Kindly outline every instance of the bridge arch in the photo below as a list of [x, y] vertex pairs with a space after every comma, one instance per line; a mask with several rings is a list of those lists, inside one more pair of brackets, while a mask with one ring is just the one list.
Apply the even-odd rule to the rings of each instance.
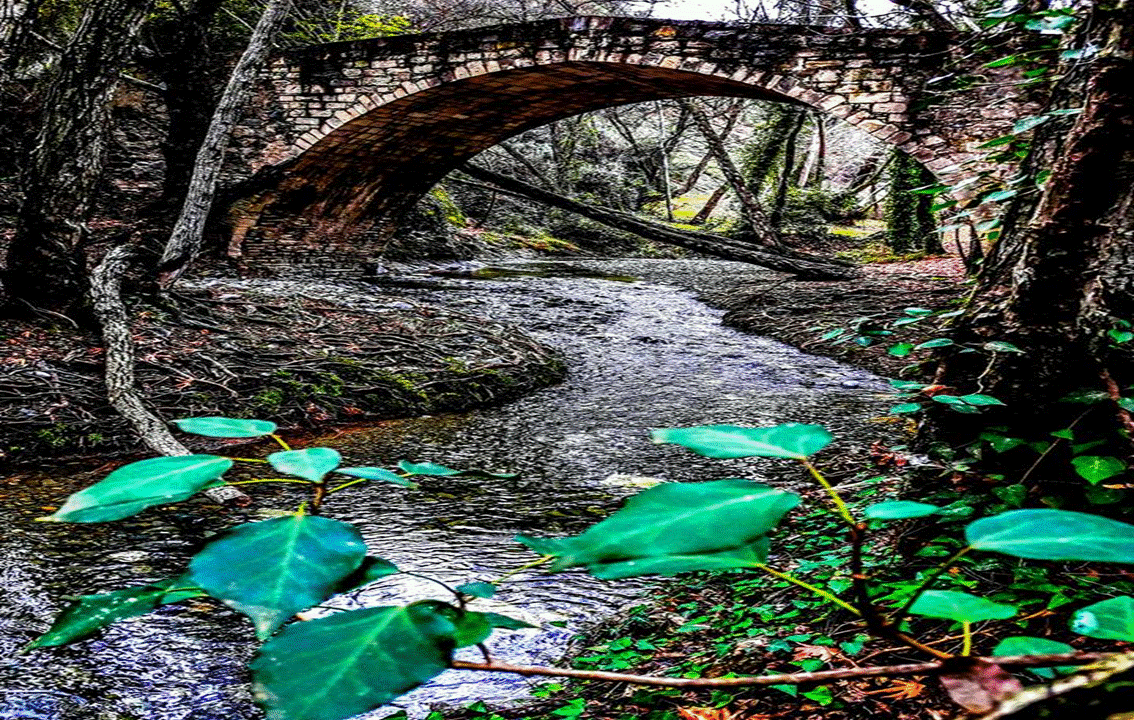
[[605, 18], [574, 18], [480, 30], [322, 46], [275, 59], [257, 104], [241, 130], [244, 171], [258, 171], [267, 181], [235, 207], [230, 254], [263, 263], [356, 266], [374, 258], [401, 215], [446, 174], [481, 151], [525, 130], [587, 111], [648, 100], [711, 95], [755, 98], [807, 105], [844, 120], [879, 139], [906, 149], [941, 174], [971, 156], [965, 141], [974, 133], [970, 116], [962, 129], [911, 109], [923, 96], [925, 79], [940, 67], [949, 39], [942, 34], [883, 31], [849, 34], [830, 29]]

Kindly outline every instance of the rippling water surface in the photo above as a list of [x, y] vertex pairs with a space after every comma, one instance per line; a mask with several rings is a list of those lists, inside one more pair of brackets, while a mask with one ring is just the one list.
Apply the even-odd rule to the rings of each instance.
[[[315, 440], [338, 448], [351, 464], [391, 465], [401, 459], [519, 472], [517, 479], [429, 478], [415, 491], [375, 485], [335, 496], [325, 514], [358, 524], [374, 552], [405, 568], [454, 583], [492, 579], [534, 558], [510, 539], [517, 533], [554, 535], [578, 532], [651, 479], [703, 480], [729, 476], [760, 478], [759, 462], [703, 460], [672, 446], [654, 446], [647, 437], [652, 427], [718, 423], [822, 422], [844, 438], [879, 410], [879, 378], [718, 324], [720, 313], [698, 302], [686, 288], [724, 287], [761, 272], [738, 264], [708, 261], [624, 260], [520, 263], [485, 269], [467, 268], [443, 276], [391, 277], [383, 283], [408, 300], [444, 305], [517, 323], [567, 355], [571, 370], [566, 381], [505, 406], [466, 414], [407, 419]], [[255, 717], [242, 666], [252, 654], [251, 633], [241, 618], [203, 603], [166, 607], [149, 616], [120, 623], [96, 638], [67, 648], [13, 653], [47, 627], [64, 594], [110, 590], [174, 575], [207, 537], [232, 521], [231, 515], [193, 503], [147, 511], [141, 517], [106, 525], [68, 526], [33, 522], [64, 497], [105, 474], [55, 472], [7, 478], [0, 485], [0, 594], [0, 719], [237, 720]], [[581, 626], [633, 600], [645, 583], [614, 585], [574, 573], [547, 575], [533, 571], [517, 574], [485, 608], [544, 624], [547, 630], [498, 633], [490, 642], [496, 657], [515, 662], [552, 661]], [[432, 703], [506, 699], [522, 692], [526, 681], [453, 671], [401, 701], [417, 715]], [[400, 576], [335, 602], [341, 606], [376, 605], [445, 595], [426, 580]], [[294, 507], [298, 497], [270, 488], [259, 506]], [[565, 629], [545, 623], [566, 620]]]

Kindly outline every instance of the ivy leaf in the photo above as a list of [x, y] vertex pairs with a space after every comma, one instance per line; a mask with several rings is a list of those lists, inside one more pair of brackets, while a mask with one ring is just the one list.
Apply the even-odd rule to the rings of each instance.
[[333, 594], [345, 593], [356, 589], [385, 577], [397, 574], [401, 572], [399, 568], [388, 560], [374, 556], [367, 556], [355, 570], [338, 582], [333, 590]]
[[119, 620], [146, 614], [160, 605], [178, 601], [203, 594], [199, 592], [182, 591], [178, 593], [169, 593], [169, 589], [183, 587], [178, 578], [160, 581], [152, 584], [128, 588], [110, 592], [81, 596], [72, 599], [71, 604], [58, 615], [48, 631], [29, 644], [27, 648], [38, 648], [64, 645], [87, 637]]
[[1134, 340], [1134, 332], [1127, 329], [1112, 329], [1107, 332], [1110, 339], [1117, 344], [1124, 344]]
[[557, 556], [553, 571], [582, 566], [595, 566], [634, 560], [684, 557], [741, 548], [755, 542], [776, 526], [785, 514], [801, 502], [797, 495], [748, 480], [730, 479], [701, 483], [667, 483], [646, 490], [630, 498], [624, 507], [578, 536], [553, 540], [519, 537], [519, 541], [537, 552]]
[[[1043, 638], [1024, 636], [1006, 637], [998, 643], [992, 652], [993, 656], [1039, 655], [1070, 653], [1076, 651], [1073, 647], [1065, 643]], [[1061, 666], [1052, 668], [1028, 668], [1028, 671], [1043, 679], [1052, 679], [1059, 673], [1073, 672], [1079, 668], [1075, 666]]]
[[904, 357], [909, 355], [914, 348], [914, 344], [906, 342], [908, 343], [899, 343], [892, 346], [887, 349], [887, 353], [892, 356], [899, 357]]
[[408, 488], [414, 488], [418, 486], [407, 478], [389, 470], [377, 467], [356, 467], [338, 468], [333, 471], [341, 474], [353, 477], [387, 482]]
[[279, 472], [303, 478], [313, 483], [320, 483], [327, 474], [337, 468], [341, 462], [341, 455], [334, 449], [322, 447], [275, 452], [267, 456], [268, 462]]
[[1120, 596], [1089, 605], [1077, 611], [1071, 621], [1070, 627], [1074, 632], [1091, 638], [1134, 642], [1134, 597]]
[[[447, 668], [455, 642], [456, 629], [451, 620], [429, 605], [416, 604], [406, 607], [378, 607], [338, 613], [306, 622], [292, 624], [266, 643], [251, 665], [256, 700], [265, 709], [268, 720], [341, 720], [369, 711], [430, 680]], [[312, 671], [318, 672], [318, 682], [312, 682]]]
[[1124, 563], [1134, 563], [1134, 526], [1096, 515], [1055, 509], [1024, 509], [1010, 511], [978, 520], [968, 525], [965, 530], [966, 540], [974, 549], [998, 552], [1022, 558], [1049, 560], [1070, 560]]
[[909, 613], [923, 616], [970, 623], [988, 620], [1011, 618], [1017, 614], [1017, 607], [998, 603], [963, 592], [940, 590], [930, 590], [923, 593], [910, 608]]
[[190, 579], [213, 597], [250, 617], [260, 638], [266, 638], [297, 612], [312, 607], [331, 595], [342, 580], [359, 568], [366, 554], [366, 546], [357, 529], [349, 524], [317, 516], [293, 515], [238, 526], [208, 545], [191, 560]]
[[907, 519], [927, 516], [936, 513], [940, 508], [934, 505], [918, 502], [897, 500], [899, 501], [887, 501], [873, 504], [865, 508], [864, 514], [868, 519], [884, 520]]
[[278, 427], [275, 423], [267, 421], [212, 416], [208, 417], [183, 418], [172, 421], [181, 431], [209, 437], [224, 438], [249, 438], [265, 436], [274, 433]]
[[951, 346], [955, 344], [954, 341], [948, 338], [936, 338], [916, 345], [913, 349], [917, 350], [937, 348]]
[[107, 522], [131, 516], [149, 507], [182, 501], [216, 482], [234, 464], [231, 459], [210, 455], [188, 455], [146, 459], [121, 467], [96, 484], [70, 496], [64, 505], [46, 520], [65, 522]]
[[818, 425], [790, 423], [771, 427], [753, 428], [725, 425], [715, 425], [654, 430], [651, 435], [654, 442], [678, 444], [706, 457], [718, 458], [765, 457], [788, 458], [802, 460], [826, 447], [834, 439], [826, 429]]
[[1120, 475], [1126, 471], [1126, 464], [1118, 458], [1110, 456], [1078, 456], [1071, 459], [1072, 465], [1077, 474], [1092, 484], [1096, 484], [1107, 479]]
[[1053, 116], [1045, 114], [1043, 115], [1031, 116], [1020, 119], [1013, 125], [1012, 134], [1021, 134], [1035, 128], [1042, 124], [1051, 120]]
[[890, 408], [889, 413], [898, 415], [915, 413], [920, 411], [924, 408], [918, 403], [901, 403]]
[[457, 592], [477, 598], [487, 599], [493, 597], [497, 590], [497, 585], [486, 582], [475, 582], [460, 585], [455, 588]]
[[994, 397], [983, 394], [969, 394], [967, 395], [959, 396], [959, 399], [970, 405], [977, 406], [1003, 406], [1006, 404]]

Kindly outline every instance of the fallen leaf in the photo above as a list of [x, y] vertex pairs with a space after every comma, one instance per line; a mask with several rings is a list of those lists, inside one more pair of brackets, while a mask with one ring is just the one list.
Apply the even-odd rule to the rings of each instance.
[[973, 659], [968, 669], [960, 672], [940, 676], [940, 681], [952, 700], [971, 712], [987, 713], [995, 709], [1000, 702], [1019, 693], [1024, 688], [1019, 681], [996, 664], [980, 659]]

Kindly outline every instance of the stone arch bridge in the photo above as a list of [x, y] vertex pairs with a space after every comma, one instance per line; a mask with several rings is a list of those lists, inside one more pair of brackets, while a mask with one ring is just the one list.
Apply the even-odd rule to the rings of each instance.
[[1008, 83], [987, 83], [982, 90], [951, 94], [940, 92], [950, 78], [987, 62], [967, 57], [951, 33], [890, 30], [849, 31], [824, 27], [740, 24], [602, 17], [576, 17], [463, 31], [356, 41], [309, 47], [277, 56], [264, 73], [257, 95], [236, 130], [226, 169], [235, 200], [230, 207], [228, 254], [248, 272], [271, 273], [298, 266], [334, 274], [356, 274], [376, 259], [400, 217], [441, 178], [476, 154], [520, 132], [583, 112], [648, 100], [711, 95], [775, 100], [814, 107], [915, 155], [940, 176], [955, 175], [981, 142], [1005, 133], [1027, 104]]

